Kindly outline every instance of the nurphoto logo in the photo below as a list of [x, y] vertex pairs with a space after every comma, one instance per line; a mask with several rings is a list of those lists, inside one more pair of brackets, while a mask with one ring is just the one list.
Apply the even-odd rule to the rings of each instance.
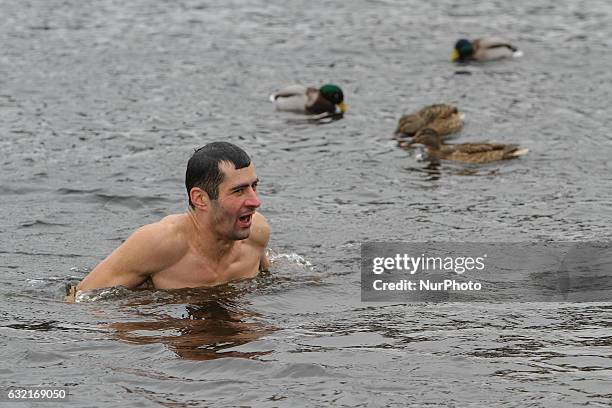
[[612, 297], [612, 253], [610, 244], [597, 242], [575, 243], [456, 243], [447, 242], [427, 243], [388, 242], [368, 242], [361, 245], [361, 269], [362, 301], [480, 301], [509, 302], [576, 301], [586, 302], [597, 301], [609, 301]]

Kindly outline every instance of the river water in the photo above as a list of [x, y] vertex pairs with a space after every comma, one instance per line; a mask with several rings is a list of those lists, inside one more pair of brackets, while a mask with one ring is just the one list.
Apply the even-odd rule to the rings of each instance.
[[[116, 1], [0, 1], [0, 194], [2, 207], [0, 261], [0, 379], [3, 386], [69, 386], [70, 400], [57, 406], [94, 407], [139, 406], [185, 407], [190, 406], [609, 406], [612, 401], [612, 303], [367, 303], [360, 300], [360, 243], [367, 241], [437, 241], [518, 242], [610, 240], [612, 208], [611, 170], [612, 6], [608, 1], [549, 0], [504, 2], [392, 0], [336, 2], [284, 1]], [[213, 140], [227, 140], [243, 146], [253, 158], [260, 180], [261, 211], [270, 221], [275, 264], [268, 275], [211, 290], [129, 291], [120, 288], [92, 294], [77, 305], [61, 302], [66, 286], [79, 280], [136, 228], [187, 208], [183, 180], [186, 162], [193, 149]], [[454, 102], [468, 116], [457, 141], [490, 140], [519, 143], [531, 151], [519, 160], [480, 166], [422, 163], [412, 153], [397, 148], [391, 137], [399, 115], [435, 102]], [[275, 112], [266, 95], [291, 83], [317, 85], [332, 81], [342, 87], [350, 109], [343, 119], [318, 125], [293, 114]], [[520, 59], [456, 66], [447, 61], [456, 38], [480, 35], [505, 36], [525, 52]]]

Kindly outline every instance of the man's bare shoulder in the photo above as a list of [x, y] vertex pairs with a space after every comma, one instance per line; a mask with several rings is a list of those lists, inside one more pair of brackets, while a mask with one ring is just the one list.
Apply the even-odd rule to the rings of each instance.
[[263, 215], [257, 212], [253, 215], [253, 219], [251, 229], [251, 233], [249, 239], [254, 244], [265, 248], [268, 244], [270, 233], [270, 228], [268, 223], [266, 219]]
[[162, 257], [173, 255], [172, 257], [182, 255], [188, 247], [188, 239], [187, 239], [189, 224], [189, 220], [187, 214], [174, 214], [165, 217], [159, 221], [154, 223], [148, 224], [136, 230], [130, 239], [135, 238], [140, 242], [147, 246], [148, 252], [153, 252]]
[[93, 269], [78, 285], [78, 290], [86, 290], [121, 285], [132, 288], [142, 284], [146, 279], [176, 263], [185, 255], [189, 248], [188, 239], [189, 221], [187, 216], [173, 215], [151, 224], [146, 225], [138, 229], [123, 243]]
[[174, 214], [166, 217], [157, 222], [145, 225], [135, 231], [118, 250], [129, 253], [132, 259], [137, 259], [139, 263], [143, 266], [150, 264], [153, 271], [158, 270], [180, 259], [188, 249], [188, 244], [187, 233], [189, 225], [188, 215], [184, 214]]
[[157, 222], [149, 225], [156, 225], [159, 227], [164, 227], [168, 229], [167, 233], [168, 232], [180, 232], [188, 228], [190, 220], [188, 214], [185, 213], [181, 214], [172, 214], [167, 216], [163, 218]]

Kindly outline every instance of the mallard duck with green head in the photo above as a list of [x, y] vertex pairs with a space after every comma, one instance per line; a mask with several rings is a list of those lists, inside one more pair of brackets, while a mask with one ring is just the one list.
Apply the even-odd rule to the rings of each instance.
[[428, 160], [448, 160], [467, 163], [481, 164], [496, 161], [512, 159], [519, 157], [527, 153], [529, 150], [514, 144], [480, 143], [442, 144], [440, 136], [435, 130], [425, 128], [415, 135], [414, 140], [414, 144], [420, 144], [425, 146]]
[[434, 104], [423, 108], [417, 112], [405, 115], [399, 119], [395, 135], [400, 139], [408, 137], [412, 137], [421, 130], [425, 128], [430, 128], [434, 130], [442, 137], [450, 135], [460, 130], [463, 124], [464, 114], [459, 112], [456, 106], [448, 104]]
[[270, 99], [275, 105], [278, 110], [302, 113], [311, 115], [328, 114], [344, 114], [348, 108], [344, 102], [344, 97], [343, 92], [339, 86], [332, 84], [325, 84], [319, 88], [313, 87], [307, 87], [300, 85], [294, 85], [286, 87], [271, 95]]
[[456, 42], [451, 55], [451, 61], [455, 62], [476, 61], [485, 61], [511, 57], [519, 57], [523, 53], [508, 41], [496, 38], [481, 38], [476, 40], [461, 39]]

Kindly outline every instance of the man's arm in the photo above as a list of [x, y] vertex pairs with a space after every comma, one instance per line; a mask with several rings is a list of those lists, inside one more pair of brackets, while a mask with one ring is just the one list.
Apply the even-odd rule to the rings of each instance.
[[156, 223], [142, 227], [136, 231], [122, 244], [97, 266], [79, 283], [77, 290], [85, 290], [122, 285], [128, 288], [134, 288], [141, 284], [150, 276], [176, 262], [178, 256], [182, 256], [180, 244], [172, 232], [172, 226], [161, 223]]
[[267, 246], [270, 235], [270, 228], [268, 223], [264, 216], [259, 213], [254, 213], [253, 224], [251, 231], [251, 238], [254, 245], [261, 253], [259, 271], [269, 270], [270, 262], [267, 256]]

